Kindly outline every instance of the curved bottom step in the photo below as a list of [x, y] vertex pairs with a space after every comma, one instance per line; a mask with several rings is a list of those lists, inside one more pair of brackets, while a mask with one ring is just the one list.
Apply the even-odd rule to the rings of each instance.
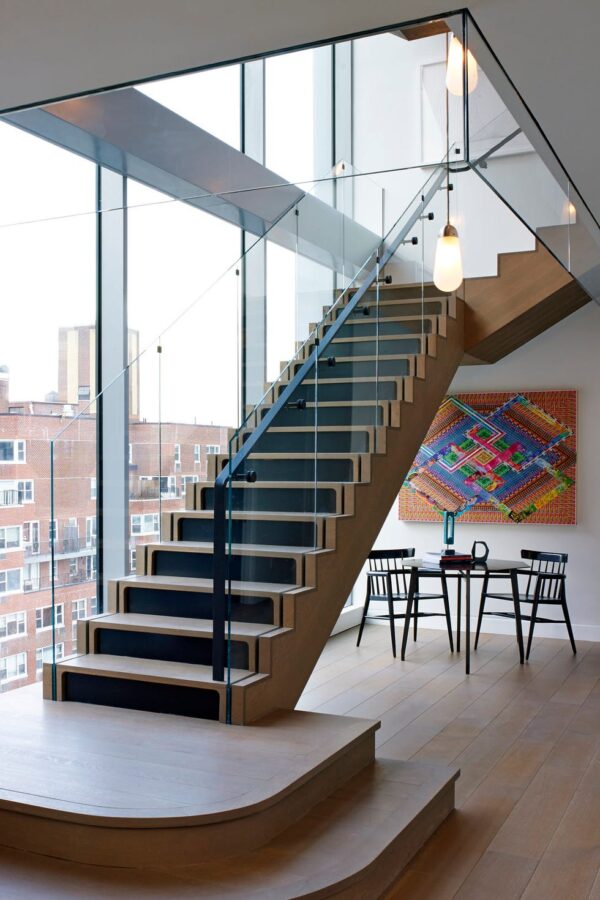
[[130, 898], [196, 898], [208, 900], [295, 900], [334, 897], [346, 900], [375, 900], [383, 895], [415, 853], [454, 808], [454, 785], [458, 771], [422, 763], [377, 760], [267, 845], [259, 849], [217, 863], [170, 868], [165, 858], [159, 866], [135, 870], [81, 865], [0, 849], [0, 891], [11, 886], [13, 896], [55, 898], [93, 897], [99, 899], [126, 895]]

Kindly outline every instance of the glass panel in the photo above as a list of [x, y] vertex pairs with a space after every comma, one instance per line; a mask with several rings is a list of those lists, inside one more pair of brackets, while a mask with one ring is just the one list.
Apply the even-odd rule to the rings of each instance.
[[600, 228], [574, 188], [549, 144], [473, 22], [469, 19], [469, 48], [478, 66], [477, 88], [469, 95], [469, 138], [471, 163], [475, 171], [515, 213], [533, 234], [582, 285], [592, 298], [600, 298], [600, 278], [597, 264], [600, 257]]
[[0, 126], [0, 235], [2, 314], [0, 333], [0, 691], [7, 691], [32, 683], [41, 676], [40, 654], [52, 653], [52, 533], [57, 538], [56, 571], [66, 592], [56, 633], [64, 653], [70, 652], [72, 636], [72, 597], [90, 603], [95, 594], [95, 548], [86, 547], [86, 518], [95, 516], [95, 444], [91, 444], [92, 456], [80, 455], [71, 474], [73, 489], [71, 500], [54, 517], [51, 513], [48, 443], [96, 393], [94, 344], [96, 331], [96, 216], [82, 213], [95, 208], [96, 171], [90, 163], [2, 122]]

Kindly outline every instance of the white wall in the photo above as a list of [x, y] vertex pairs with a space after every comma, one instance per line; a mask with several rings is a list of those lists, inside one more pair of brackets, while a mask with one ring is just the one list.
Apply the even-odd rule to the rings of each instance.
[[[562, 389], [578, 389], [577, 526], [519, 525], [464, 525], [458, 519], [456, 527], [456, 547], [469, 549], [475, 539], [486, 539], [493, 557], [519, 559], [521, 547], [569, 552], [567, 589], [569, 605], [576, 638], [600, 641], [600, 588], [597, 565], [600, 548], [600, 479], [598, 468], [600, 437], [600, 367], [597, 362], [600, 331], [600, 310], [596, 304], [588, 305], [495, 365], [461, 367], [451, 386], [451, 391]], [[430, 549], [440, 549], [442, 544], [442, 525], [399, 522], [395, 503], [375, 545], [381, 547], [415, 546], [418, 554]], [[514, 631], [514, 624], [497, 619], [487, 619], [484, 626], [489, 631]], [[538, 626], [540, 634], [565, 637], [564, 626]], [[363, 602], [364, 575], [355, 588], [354, 602]], [[431, 619], [432, 626], [445, 627], [442, 619]]]

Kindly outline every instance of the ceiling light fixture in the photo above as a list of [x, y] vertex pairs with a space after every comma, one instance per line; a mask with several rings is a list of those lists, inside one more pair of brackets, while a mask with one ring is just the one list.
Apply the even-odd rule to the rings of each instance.
[[[463, 281], [463, 272], [460, 242], [457, 230], [450, 222], [450, 151], [449, 128], [449, 106], [448, 89], [445, 93], [446, 119], [446, 224], [437, 241], [434, 264], [433, 277], [434, 284], [439, 290], [450, 293], [456, 290]], [[450, 53], [446, 42], [447, 60], [449, 60]]]
[[[447, 55], [446, 82], [447, 89], [453, 96], [463, 96], [463, 82], [464, 52], [462, 44], [456, 36], [453, 35]], [[478, 68], [477, 63], [470, 50], [467, 50], [467, 90], [470, 95], [475, 89], [478, 82]]]

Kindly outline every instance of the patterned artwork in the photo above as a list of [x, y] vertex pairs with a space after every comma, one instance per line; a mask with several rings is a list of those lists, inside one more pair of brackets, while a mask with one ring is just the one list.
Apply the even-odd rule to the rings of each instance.
[[465, 521], [473, 523], [528, 522], [540, 524], [576, 524], [576, 391], [533, 391], [525, 393], [473, 393], [450, 396], [443, 401], [399, 495], [399, 518], [408, 521], [439, 522], [444, 511], [453, 511]]

